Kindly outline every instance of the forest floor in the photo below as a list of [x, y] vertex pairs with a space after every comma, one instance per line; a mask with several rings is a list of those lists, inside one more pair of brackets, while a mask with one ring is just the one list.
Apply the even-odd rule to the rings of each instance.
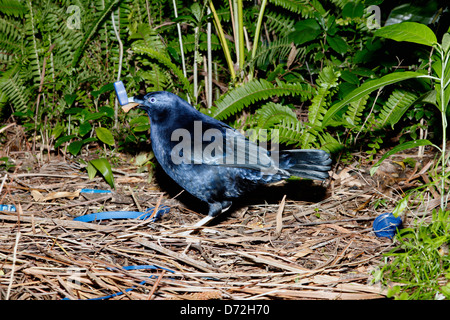
[[[422, 157], [415, 168], [401, 166], [404, 157], [419, 159], [416, 154], [398, 155], [386, 161], [374, 176], [369, 175], [370, 166], [362, 155], [354, 154], [355, 162], [334, 166], [331, 178], [324, 183], [296, 180], [262, 188], [236, 204], [202, 230], [196, 230], [186, 236], [181, 234], [205, 215], [206, 208], [176, 186], [158, 169], [149, 183], [148, 172], [139, 173], [131, 155], [114, 153], [113, 170], [116, 188], [112, 190], [100, 175], [90, 181], [86, 170], [74, 159], [46, 151], [38, 144], [33, 154], [31, 142], [27, 142], [20, 127], [13, 127], [6, 132], [9, 141], [0, 147], [0, 158], [8, 156], [14, 167], [0, 167], [0, 182], [3, 186], [0, 196], [0, 204], [14, 204], [18, 212], [0, 212], [0, 300], [37, 299], [96, 299], [113, 295], [110, 299], [175, 299], [179, 300], [228, 299], [345, 299], [370, 299], [385, 298], [388, 289], [372, 281], [372, 272], [378, 268], [384, 259], [383, 255], [394, 247], [392, 239], [375, 237], [371, 223], [380, 214], [392, 211], [405, 190], [420, 184], [425, 178], [427, 164], [433, 161], [432, 154]], [[156, 221], [134, 219], [93, 222], [73, 221], [75, 217], [103, 211], [143, 211], [149, 207], [169, 206], [170, 211]], [[98, 157], [104, 150], [93, 147], [79, 156], [87, 161]], [[80, 193], [83, 188], [111, 190], [111, 193], [95, 194]], [[428, 212], [439, 203], [432, 199], [422, 211]], [[411, 219], [404, 221], [407, 226]]]

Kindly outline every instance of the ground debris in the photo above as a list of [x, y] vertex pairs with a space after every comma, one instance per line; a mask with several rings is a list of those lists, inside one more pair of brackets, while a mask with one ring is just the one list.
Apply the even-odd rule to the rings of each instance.
[[[144, 175], [131, 175], [134, 171], [127, 162], [122, 162], [115, 173], [116, 189], [108, 194], [80, 194], [80, 188], [111, 189], [100, 177], [90, 180], [81, 168], [68, 160], [59, 159], [35, 164], [27, 169], [16, 167], [14, 173], [9, 171], [0, 198], [2, 204], [15, 204], [20, 210], [0, 213], [0, 299], [97, 299], [105, 297], [112, 299], [371, 299], [384, 298], [386, 290], [371, 283], [370, 271], [378, 265], [384, 252], [391, 248], [392, 240], [376, 238], [371, 229], [371, 222], [380, 213], [374, 211], [372, 204], [381, 194], [356, 175], [349, 179], [349, 171], [342, 173], [339, 179], [350, 181], [350, 185], [334, 183], [331, 193], [297, 196], [299, 186], [312, 193], [325, 188], [306, 181], [289, 182], [271, 187], [269, 194], [255, 194], [248, 201], [238, 205], [211, 225], [186, 237], [181, 236], [187, 225], [194, 223], [205, 213], [196, 211], [196, 206], [187, 205], [180, 199], [183, 195], [168, 193], [154, 182], [149, 184]], [[74, 222], [75, 217], [99, 211], [136, 211], [154, 206], [159, 202], [170, 207], [170, 212], [155, 222], [136, 220], [111, 220], [94, 223]], [[29, 157], [20, 152], [17, 156], [16, 164]], [[131, 266], [147, 266], [147, 268], [126, 268]]]

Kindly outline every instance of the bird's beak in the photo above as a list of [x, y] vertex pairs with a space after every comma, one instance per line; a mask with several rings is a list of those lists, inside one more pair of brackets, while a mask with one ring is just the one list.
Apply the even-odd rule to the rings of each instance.
[[127, 113], [128, 112], [133, 108], [139, 105], [143, 105], [144, 103], [142, 96], [133, 96], [135, 97], [128, 98], [128, 104], [122, 106], [122, 110]]

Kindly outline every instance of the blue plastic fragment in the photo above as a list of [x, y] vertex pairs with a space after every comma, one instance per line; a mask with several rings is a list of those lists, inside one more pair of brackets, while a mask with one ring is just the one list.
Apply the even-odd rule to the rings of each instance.
[[16, 207], [13, 205], [0, 205], [0, 211], [3, 211], [16, 212]]
[[[157, 270], [159, 269], [168, 271], [172, 273], [176, 273], [173, 270], [161, 267], [154, 265], [138, 265], [134, 266], [125, 266], [121, 268], [128, 271], [131, 270], [140, 270], [144, 269]], [[132, 287], [127, 289], [121, 292], [119, 292], [109, 295], [95, 298], [87, 299], [88, 300], [105, 300], [122, 295], [123, 294], [131, 291], [135, 289], [137, 287], [135, 286]], [[144, 280], [139, 283], [140, 286], [144, 285], [147, 281], [148, 280]], [[149, 279], [156, 278], [156, 275], [151, 275], [147, 278]], [[106, 269], [110, 270], [114, 270], [116, 268], [109, 268], [109, 267]], [[69, 298], [65, 298], [62, 300], [70, 300]]]
[[[132, 211], [111, 211], [101, 212], [89, 214], [74, 218], [74, 221], [87, 222], [99, 221], [103, 220], [114, 219], [138, 219], [145, 220], [149, 219], [152, 215], [154, 210], [154, 207], [148, 209], [144, 212]], [[164, 214], [169, 212], [170, 208], [166, 206], [160, 206], [157, 212], [153, 218], [152, 216], [152, 221], [156, 221]]]
[[385, 213], [380, 215], [374, 220], [373, 225], [373, 229], [377, 237], [386, 237], [392, 239], [395, 234], [397, 230], [402, 228], [402, 221], [400, 217], [396, 217], [391, 213]]
[[82, 189], [81, 188], [80, 193], [87, 193], [91, 194], [98, 193], [111, 193], [111, 191], [109, 190], [93, 189]]
[[129, 103], [128, 98], [124, 85], [122, 81], [116, 81], [118, 82], [114, 82], [114, 86], [117, 98], [118, 98], [119, 103], [121, 106], [125, 105]]

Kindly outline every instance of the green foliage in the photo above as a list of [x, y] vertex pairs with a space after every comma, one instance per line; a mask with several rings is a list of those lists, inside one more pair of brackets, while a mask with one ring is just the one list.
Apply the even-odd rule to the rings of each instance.
[[188, 80], [184, 75], [182, 70], [180, 69], [173, 63], [168, 55], [157, 51], [150, 47], [137, 44], [133, 45], [133, 50], [137, 53], [141, 54], [145, 54], [152, 59], [156, 60], [160, 64], [164, 65], [167, 69], [174, 73], [177, 78], [181, 83], [184, 90], [187, 95], [192, 98], [193, 96], [191, 83]]
[[312, 96], [312, 91], [310, 85], [299, 83], [285, 83], [278, 80], [275, 85], [263, 79], [259, 80], [254, 80], [237, 87], [229, 91], [216, 102], [216, 107], [212, 109], [212, 116], [218, 119], [224, 119], [231, 115], [240, 111], [244, 108], [260, 100], [264, 100], [274, 96], [284, 96], [288, 95], [293, 96], [298, 96], [303, 102]]
[[379, 127], [384, 128], [389, 125], [392, 127], [402, 118], [404, 114], [408, 109], [411, 106], [416, 102], [417, 96], [413, 93], [402, 90], [396, 89], [389, 97], [380, 113], [379, 121]]
[[90, 161], [88, 164], [87, 169], [89, 178], [92, 180], [98, 172], [103, 176], [105, 180], [111, 187], [111, 188], [115, 188], [114, 183], [114, 179], [111, 166], [108, 160], [104, 158], [98, 158], [100, 159], [95, 159]]
[[390, 261], [374, 273], [374, 281], [380, 281], [386, 286], [390, 281], [397, 284], [389, 290], [388, 296], [397, 299], [420, 300], [449, 299], [450, 261], [448, 254], [448, 244], [450, 241], [450, 211], [433, 210], [431, 222], [417, 221], [417, 229], [406, 228], [399, 231], [395, 238], [398, 244], [395, 248], [385, 255], [385, 259]]

